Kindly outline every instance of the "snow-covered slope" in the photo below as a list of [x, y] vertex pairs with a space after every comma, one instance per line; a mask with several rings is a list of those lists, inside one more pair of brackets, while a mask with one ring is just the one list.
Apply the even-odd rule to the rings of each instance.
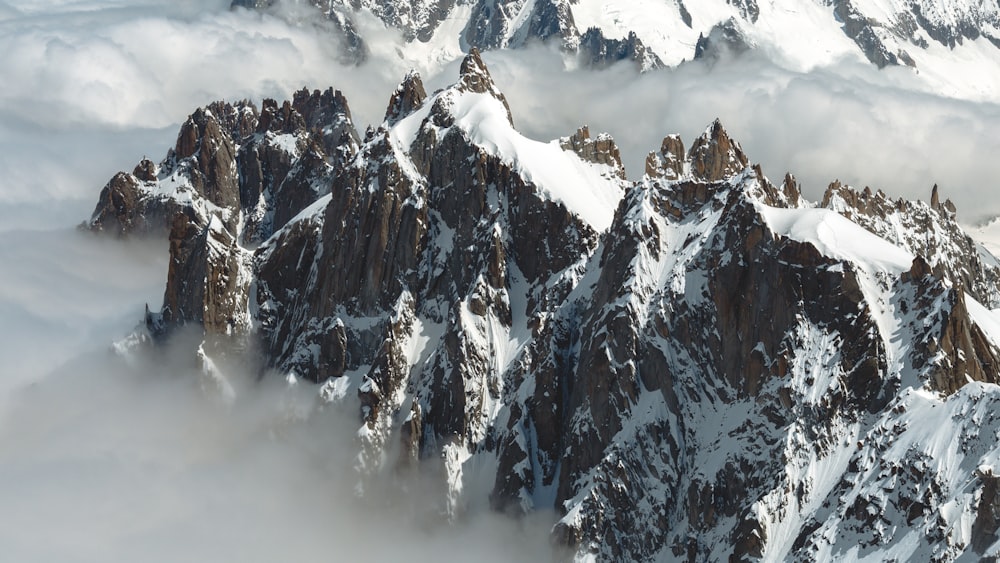
[[[256, 249], [225, 222], [246, 226], [261, 189], [254, 174], [210, 174], [244, 161], [208, 125], [184, 128], [175, 154], [191, 155], [187, 169], [207, 170], [197, 191], [207, 201], [231, 178], [243, 207], [199, 204], [183, 190], [171, 191], [171, 259], [164, 309], [146, 320], [158, 341], [201, 326], [207, 342], [194, 350], [216, 388], [227, 390], [219, 359], [260, 359], [262, 376], [317, 382], [317, 409], [336, 401], [358, 409], [357, 491], [405, 496], [416, 478], [430, 502], [418, 512], [458, 519], [469, 506], [488, 506], [514, 516], [550, 510], [559, 516], [551, 535], [579, 560], [728, 560], [906, 559], [947, 561], [1000, 554], [996, 426], [990, 413], [1000, 397], [1000, 273], [997, 260], [960, 230], [950, 201], [908, 202], [834, 183], [820, 204], [805, 201], [793, 176], [773, 185], [716, 120], [687, 149], [673, 134], [649, 157], [643, 180], [627, 182], [614, 140], [586, 129], [546, 144], [523, 137], [477, 51], [463, 59], [458, 83], [428, 96], [417, 73], [409, 74], [391, 96], [384, 121], [356, 145], [347, 142], [343, 158], [298, 159], [294, 166], [317, 183], [297, 183], [265, 197], [264, 216], [288, 195], [301, 202]], [[315, 140], [343, 115], [333, 111], [312, 123], [299, 102], [282, 114], [294, 133]], [[277, 122], [264, 119], [240, 146], [274, 146]], [[162, 207], [132, 205], [118, 224], [139, 225]], [[106, 224], [116, 198], [104, 193], [93, 225]], [[142, 180], [139, 202], [170, 176]]]
[[[332, 18], [348, 39], [348, 46], [359, 60], [363, 56], [366, 26], [353, 23], [373, 19], [383, 25], [401, 30], [410, 47], [398, 53], [413, 65], [429, 66], [453, 59], [472, 46], [484, 49], [521, 47], [533, 41], [556, 41], [569, 53], [578, 53], [581, 63], [599, 66], [628, 58], [644, 69], [676, 65], [696, 57], [712, 57], [728, 51], [758, 50], [785, 68], [801, 71], [866, 60], [880, 67], [895, 65], [914, 68], [914, 74], [930, 88], [945, 95], [973, 99], [1000, 100], [1000, 74], [997, 63], [1000, 52], [1000, 7], [995, 2], [930, 0], [752, 0], [634, 0], [623, 3], [592, 0], [480, 0], [466, 3], [452, 0], [312, 0], [326, 17]], [[250, 7], [270, 7], [275, 1], [249, 3]], [[247, 2], [236, 0], [233, 5], [248, 6]], [[384, 47], [373, 42], [371, 49], [380, 50]]]

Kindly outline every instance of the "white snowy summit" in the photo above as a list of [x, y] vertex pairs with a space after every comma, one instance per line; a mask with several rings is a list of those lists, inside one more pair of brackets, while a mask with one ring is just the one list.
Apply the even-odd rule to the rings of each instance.
[[[891, 199], [882, 192], [832, 184], [820, 203], [806, 201], [791, 174], [774, 185], [717, 120], [688, 149], [672, 134], [648, 158], [644, 178], [628, 182], [613, 138], [584, 128], [548, 143], [526, 138], [475, 48], [463, 61], [457, 83], [428, 96], [418, 74], [410, 73], [393, 93], [383, 122], [358, 137], [340, 93], [301, 92], [285, 105], [215, 104], [195, 112], [161, 165], [145, 161], [131, 174], [116, 175], [102, 193], [89, 227], [123, 234], [169, 230], [171, 259], [163, 308], [146, 319], [152, 345], [172, 338], [182, 326], [201, 328], [205, 342], [193, 350], [218, 388], [226, 389], [226, 359], [260, 360], [262, 376], [316, 382], [318, 402], [353, 404], [358, 414], [357, 490], [399, 485], [415, 474], [438, 502], [426, 511], [456, 519], [470, 506], [486, 504], [515, 518], [539, 510], [558, 514], [551, 536], [579, 561], [973, 560], [1000, 556], [1000, 417], [1000, 263], [957, 226], [954, 206], [933, 189], [929, 203]], [[505, 42], [541, 20], [527, 15], [550, 7], [578, 22], [630, 25], [626, 9], [614, 19], [597, 2], [412, 3], [392, 14], [419, 38], [438, 29], [434, 13], [500, 11]], [[972, 12], [990, 22], [990, 8], [913, 2], [899, 5], [916, 22], [906, 32], [865, 22], [883, 45], [932, 31], [976, 42], [958, 15]], [[678, 2], [659, 2], [694, 30], [709, 21], [709, 8], [763, 26], [783, 2]], [[869, 10], [877, 4], [797, 2], [802, 10]], [[652, 50], [658, 44], [636, 20], [634, 32]]]

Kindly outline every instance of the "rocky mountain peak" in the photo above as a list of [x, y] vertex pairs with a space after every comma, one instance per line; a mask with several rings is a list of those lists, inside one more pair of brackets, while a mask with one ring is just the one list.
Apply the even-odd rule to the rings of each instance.
[[132, 174], [141, 181], [146, 182], [152, 182], [156, 180], [157, 176], [157, 165], [145, 157], [136, 166], [133, 170]]
[[258, 124], [257, 132], [262, 134], [269, 131], [277, 133], [288, 133], [305, 128], [305, 119], [292, 105], [291, 101], [286, 100], [279, 104], [275, 99], [267, 98], [263, 100], [260, 118]]
[[666, 180], [678, 180], [684, 175], [684, 169], [686, 161], [684, 143], [679, 135], [673, 134], [665, 137], [658, 152], [650, 152], [646, 159], [645, 174], [652, 178], [662, 178]]
[[748, 160], [739, 143], [732, 139], [717, 118], [693, 144], [688, 154], [692, 176], [697, 179], [710, 182], [718, 181], [742, 171], [748, 164]]
[[960, 286], [979, 301], [991, 307], [1000, 306], [1000, 295], [997, 284], [1000, 279], [1000, 269], [991, 259], [984, 259], [975, 242], [965, 233], [957, 222], [954, 205], [946, 200], [942, 205], [937, 189], [932, 189], [931, 204], [901, 199], [893, 200], [880, 190], [873, 191], [867, 187], [860, 191], [835, 180], [827, 189], [820, 205], [838, 212], [870, 231], [927, 260], [936, 270], [940, 269], [951, 283]]
[[392, 94], [385, 115], [385, 121], [391, 125], [410, 114], [422, 105], [427, 97], [420, 75], [415, 71], [410, 71]]
[[663, 67], [663, 62], [652, 50], [647, 48], [635, 32], [629, 32], [624, 39], [607, 38], [602, 30], [593, 27], [586, 30], [579, 39], [580, 56], [588, 66], [596, 68], [606, 67], [615, 62], [626, 60], [630, 60], [638, 64], [639, 68], [645, 70]]
[[478, 49], [473, 46], [462, 62], [460, 68], [460, 78], [457, 88], [461, 91], [484, 94], [488, 94], [502, 102], [507, 111], [509, 123], [513, 124], [513, 120], [508, 103], [504, 95], [496, 86]]
[[472, 92], [483, 93], [493, 93], [496, 89], [491, 76], [485, 64], [482, 59], [478, 48], [473, 47], [463, 59], [460, 68], [460, 79], [461, 89]]
[[341, 91], [329, 88], [324, 91], [316, 90], [311, 91], [304, 87], [294, 93], [291, 103], [292, 108], [302, 116], [306, 128], [318, 132], [324, 132], [325, 129], [338, 126], [345, 121], [352, 121], [351, 111], [347, 99]]

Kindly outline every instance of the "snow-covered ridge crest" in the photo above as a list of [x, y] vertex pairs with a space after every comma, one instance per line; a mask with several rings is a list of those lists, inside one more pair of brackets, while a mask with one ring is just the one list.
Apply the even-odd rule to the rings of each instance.
[[[496, 157], [519, 173], [538, 190], [539, 194], [563, 205], [573, 213], [581, 217], [596, 231], [601, 232], [609, 227], [622, 192], [623, 167], [619, 157], [603, 161], [588, 161], [572, 150], [567, 151], [559, 140], [544, 143], [526, 138], [517, 132], [505, 97], [495, 85], [478, 51], [474, 48], [462, 62], [459, 83], [424, 100], [416, 107], [409, 107], [409, 115], [404, 117], [390, 105], [391, 118], [387, 121], [394, 147], [403, 155], [410, 155], [416, 160], [423, 158], [414, 142], [418, 139], [443, 139], [454, 128], [487, 154]], [[400, 86], [394, 99], [418, 99], [423, 89], [411, 74]], [[611, 153], [618, 155], [612, 139], [605, 135], [599, 139], [611, 146]], [[589, 140], [589, 128], [585, 134]]]

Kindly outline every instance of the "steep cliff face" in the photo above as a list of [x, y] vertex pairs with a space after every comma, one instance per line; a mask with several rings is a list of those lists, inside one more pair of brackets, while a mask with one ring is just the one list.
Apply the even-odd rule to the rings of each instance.
[[260, 110], [246, 101], [233, 105], [221, 101], [196, 110], [182, 125], [175, 146], [158, 166], [144, 159], [131, 174], [119, 172], [103, 190], [87, 228], [119, 235], [154, 235], [166, 231], [170, 241], [170, 262], [162, 312], [147, 317], [148, 328], [160, 336], [177, 326], [192, 325], [202, 328], [208, 341], [225, 340], [248, 335], [253, 322], [250, 304], [252, 250], [248, 249], [270, 235], [328, 191], [332, 170], [342, 168], [358, 149], [358, 140], [345, 98], [333, 90], [296, 93], [293, 101], [279, 105], [273, 100], [265, 100]]
[[1000, 398], [1000, 316], [989, 309], [997, 303], [996, 262], [959, 229], [950, 203], [890, 201], [885, 195], [833, 184], [820, 205], [805, 201], [793, 176], [773, 185], [717, 120], [690, 144], [671, 134], [648, 158], [644, 179], [628, 183], [614, 139], [584, 128], [547, 144], [524, 138], [477, 51], [471, 51], [454, 85], [429, 95], [416, 72], [408, 75], [390, 97], [384, 121], [358, 141], [341, 95], [301, 92], [291, 103], [210, 107], [193, 114], [166, 161], [114, 177], [103, 193], [91, 226], [121, 233], [144, 232], [169, 219], [171, 261], [163, 309], [149, 324], [167, 336], [175, 325], [201, 327], [210, 344], [199, 351], [205, 365], [221, 354], [259, 353], [267, 376], [293, 376], [317, 382], [320, 402], [344, 401], [358, 408], [358, 490], [417, 473], [439, 501], [431, 512], [457, 518], [471, 502], [513, 515], [552, 509], [558, 516], [552, 536], [582, 560], [773, 560], [860, 557], [935, 560], [997, 555], [995, 404]]
[[[442, 458], [452, 480], [470, 454], [495, 450], [494, 425], [506, 408], [503, 398], [511, 393], [514, 360], [541, 327], [532, 327], [557, 308], [576, 282], [579, 270], [593, 253], [626, 184], [618, 151], [609, 136], [592, 139], [584, 128], [573, 138], [543, 144], [523, 138], [513, 128], [509, 108], [475, 51], [462, 64], [459, 83], [426, 99], [419, 77], [410, 74], [393, 95], [384, 124], [367, 135], [359, 157], [334, 178], [331, 198], [264, 245], [258, 255], [261, 264], [258, 299], [265, 314], [262, 333], [275, 367], [319, 381], [344, 375], [355, 378], [365, 415], [366, 457], [374, 472], [400, 439], [407, 459]], [[313, 261], [297, 276], [288, 275], [293, 259], [298, 268], [304, 255]], [[327, 362], [325, 349], [344, 361]], [[307, 286], [288, 285], [297, 278]]]

